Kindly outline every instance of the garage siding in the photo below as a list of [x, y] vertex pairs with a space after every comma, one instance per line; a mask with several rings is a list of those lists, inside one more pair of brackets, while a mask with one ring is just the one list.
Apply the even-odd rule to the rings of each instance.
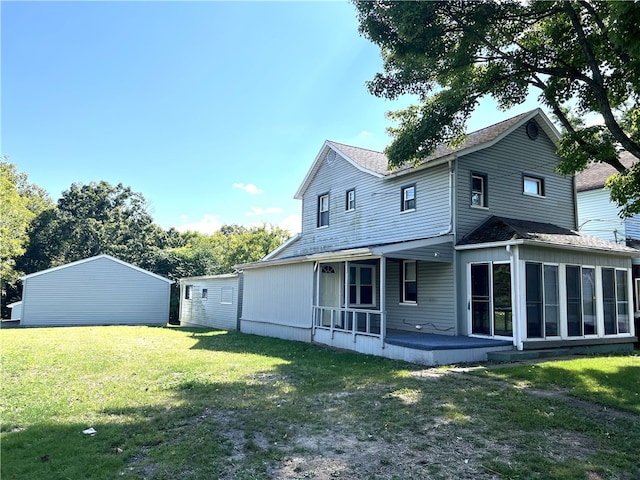
[[119, 324], [146, 324], [164, 325], [168, 322], [170, 281], [132, 266], [108, 256], [100, 256], [24, 277], [22, 324], [27, 326], [96, 325]]

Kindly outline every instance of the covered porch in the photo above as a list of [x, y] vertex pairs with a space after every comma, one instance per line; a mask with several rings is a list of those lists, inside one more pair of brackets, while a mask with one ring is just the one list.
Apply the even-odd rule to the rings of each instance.
[[508, 349], [514, 347], [511, 341], [475, 338], [459, 335], [455, 311], [455, 292], [453, 260], [454, 250], [451, 234], [433, 238], [319, 255], [314, 259], [314, 299], [312, 309], [312, 341], [331, 346], [391, 358], [432, 365], [446, 363], [485, 360], [487, 350]]

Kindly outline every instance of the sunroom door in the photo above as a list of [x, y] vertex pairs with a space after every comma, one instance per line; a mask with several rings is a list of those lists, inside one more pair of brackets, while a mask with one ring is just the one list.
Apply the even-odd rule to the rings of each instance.
[[472, 334], [495, 336], [513, 336], [511, 289], [511, 280], [510, 263], [480, 263], [471, 265], [471, 328]]

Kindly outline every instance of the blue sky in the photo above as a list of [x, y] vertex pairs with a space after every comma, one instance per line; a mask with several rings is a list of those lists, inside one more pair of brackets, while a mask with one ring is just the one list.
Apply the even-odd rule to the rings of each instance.
[[[275, 224], [296, 232], [300, 227], [300, 202], [292, 198], [326, 139], [381, 151], [389, 142], [385, 112], [406, 106], [408, 99], [391, 102], [371, 96], [364, 85], [383, 66], [378, 48], [359, 35], [355, 7], [346, 2], [1, 2], [1, 73], [2, 152], [55, 200], [74, 182], [104, 181], [123, 184], [146, 196], [155, 222], [164, 227], [189, 228], [209, 234], [222, 224]], [[484, 102], [468, 126], [472, 131], [538, 106], [534, 98], [510, 112], [499, 112], [492, 102]]]

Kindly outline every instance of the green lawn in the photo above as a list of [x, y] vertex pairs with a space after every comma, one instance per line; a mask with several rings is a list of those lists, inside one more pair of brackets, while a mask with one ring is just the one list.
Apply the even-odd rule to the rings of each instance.
[[[443, 368], [425, 369], [411, 364], [262, 337], [200, 329], [126, 327], [0, 329], [2, 363], [0, 408], [1, 420], [1, 479], [245, 479], [350, 478], [388, 479], [461, 478], [488, 479], [637, 479], [640, 474], [640, 356], [590, 358], [462, 373]], [[94, 435], [82, 434], [89, 426], [98, 432]], [[548, 390], [548, 396], [531, 393]]]

